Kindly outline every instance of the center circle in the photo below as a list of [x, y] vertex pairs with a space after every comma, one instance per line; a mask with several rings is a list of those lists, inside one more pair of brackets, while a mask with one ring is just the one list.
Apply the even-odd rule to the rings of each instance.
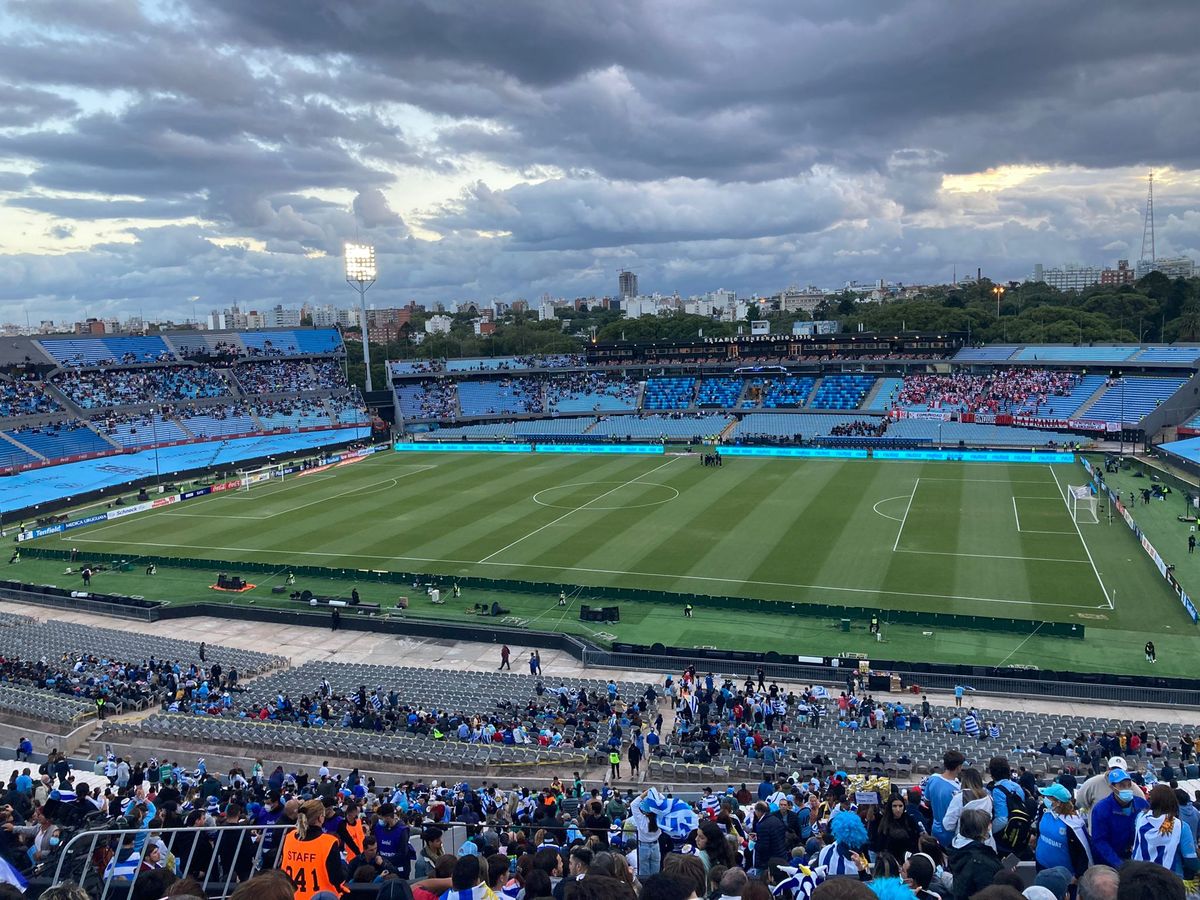
[[[663, 504], [679, 497], [679, 491], [669, 486], [651, 483], [604, 481], [596, 481], [560, 485], [538, 491], [532, 498], [535, 503], [549, 507], [570, 510], [611, 510], [640, 508]], [[595, 492], [587, 492], [592, 495], [572, 505], [555, 501], [554, 494], [586, 487], [596, 487]], [[658, 493], [658, 499], [650, 499], [646, 502], [630, 503], [620, 502], [621, 496], [641, 490], [643, 497], [649, 489], [649, 498]], [[635, 499], [640, 495], [635, 494]]]

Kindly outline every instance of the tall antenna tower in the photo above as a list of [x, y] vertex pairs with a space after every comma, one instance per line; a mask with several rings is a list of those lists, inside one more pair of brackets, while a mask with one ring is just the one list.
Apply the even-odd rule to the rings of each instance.
[[[1153, 172], [1151, 171], [1148, 177], [1148, 192], [1145, 215], [1144, 228], [1140, 261], [1153, 264], [1156, 258], [1155, 247], [1153, 201]], [[1149, 249], [1149, 257], [1147, 257], [1147, 249]]]

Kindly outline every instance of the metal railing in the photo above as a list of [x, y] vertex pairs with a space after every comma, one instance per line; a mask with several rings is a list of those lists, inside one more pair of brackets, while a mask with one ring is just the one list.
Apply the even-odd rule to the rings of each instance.
[[[52, 885], [71, 879], [97, 900], [130, 896], [138, 880], [150, 873], [142, 870], [140, 860], [147, 847], [161, 839], [175, 863], [174, 871], [181, 877], [190, 876], [201, 882], [205, 896], [211, 899], [228, 897], [237, 885], [259, 871], [277, 867], [284, 835], [295, 828], [294, 824], [274, 825], [223, 825], [212, 828], [198, 827], [161, 828], [100, 828], [77, 833], [66, 841], [53, 866]], [[136, 865], [129, 861], [132, 872], [126, 877], [116, 877], [114, 863], [126, 862], [127, 848], [141, 840]]]
[[0, 599], [9, 600], [58, 609], [70, 609], [107, 616], [125, 618], [148, 622], [158, 621], [158, 608], [128, 605], [112, 602], [104, 602], [82, 597], [27, 591], [8, 587], [0, 588]]

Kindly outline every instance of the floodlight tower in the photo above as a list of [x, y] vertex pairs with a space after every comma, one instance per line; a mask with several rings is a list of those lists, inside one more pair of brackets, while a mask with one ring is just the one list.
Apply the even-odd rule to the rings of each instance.
[[374, 245], [350, 242], [345, 242], [344, 250], [346, 282], [360, 294], [360, 323], [362, 335], [364, 361], [366, 373], [365, 387], [368, 394], [373, 390], [369, 344], [367, 313], [365, 302], [365, 292], [376, 282], [377, 270]]

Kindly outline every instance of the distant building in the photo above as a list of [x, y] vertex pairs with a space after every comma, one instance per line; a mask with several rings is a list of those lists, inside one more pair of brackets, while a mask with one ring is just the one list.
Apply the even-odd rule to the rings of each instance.
[[1079, 291], [1100, 283], [1102, 276], [1102, 270], [1098, 267], [1092, 267], [1069, 265], [1059, 268], [1047, 268], [1040, 264], [1036, 264], [1030, 282], [1043, 282], [1048, 286], [1061, 291]]
[[835, 334], [840, 332], [841, 328], [839, 321], [829, 320], [816, 320], [814, 321], [798, 321], [793, 323], [792, 332], [793, 336], [805, 336]]
[[825, 298], [825, 292], [817, 288], [809, 286], [802, 290], [791, 286], [780, 294], [780, 307], [781, 311], [790, 313], [803, 311], [811, 314]]
[[1195, 273], [1196, 268], [1195, 261], [1187, 257], [1161, 257], [1153, 260], [1143, 260], [1138, 262], [1136, 272], [1139, 279], [1152, 272], [1157, 271], [1172, 279], [1177, 277], [1188, 278], [1192, 277]]
[[622, 300], [628, 300], [639, 296], [638, 277], [635, 273], [627, 270], [622, 270], [619, 275], [619, 295]]
[[1130, 265], [1128, 260], [1118, 260], [1116, 269], [1105, 267], [1101, 274], [1100, 284], [1107, 286], [1117, 286], [1131, 284], [1135, 281], [1135, 271]]
[[429, 317], [425, 323], [425, 331], [430, 334], [449, 334], [451, 327], [453, 321], [451, 317], [443, 315], [435, 315]]

